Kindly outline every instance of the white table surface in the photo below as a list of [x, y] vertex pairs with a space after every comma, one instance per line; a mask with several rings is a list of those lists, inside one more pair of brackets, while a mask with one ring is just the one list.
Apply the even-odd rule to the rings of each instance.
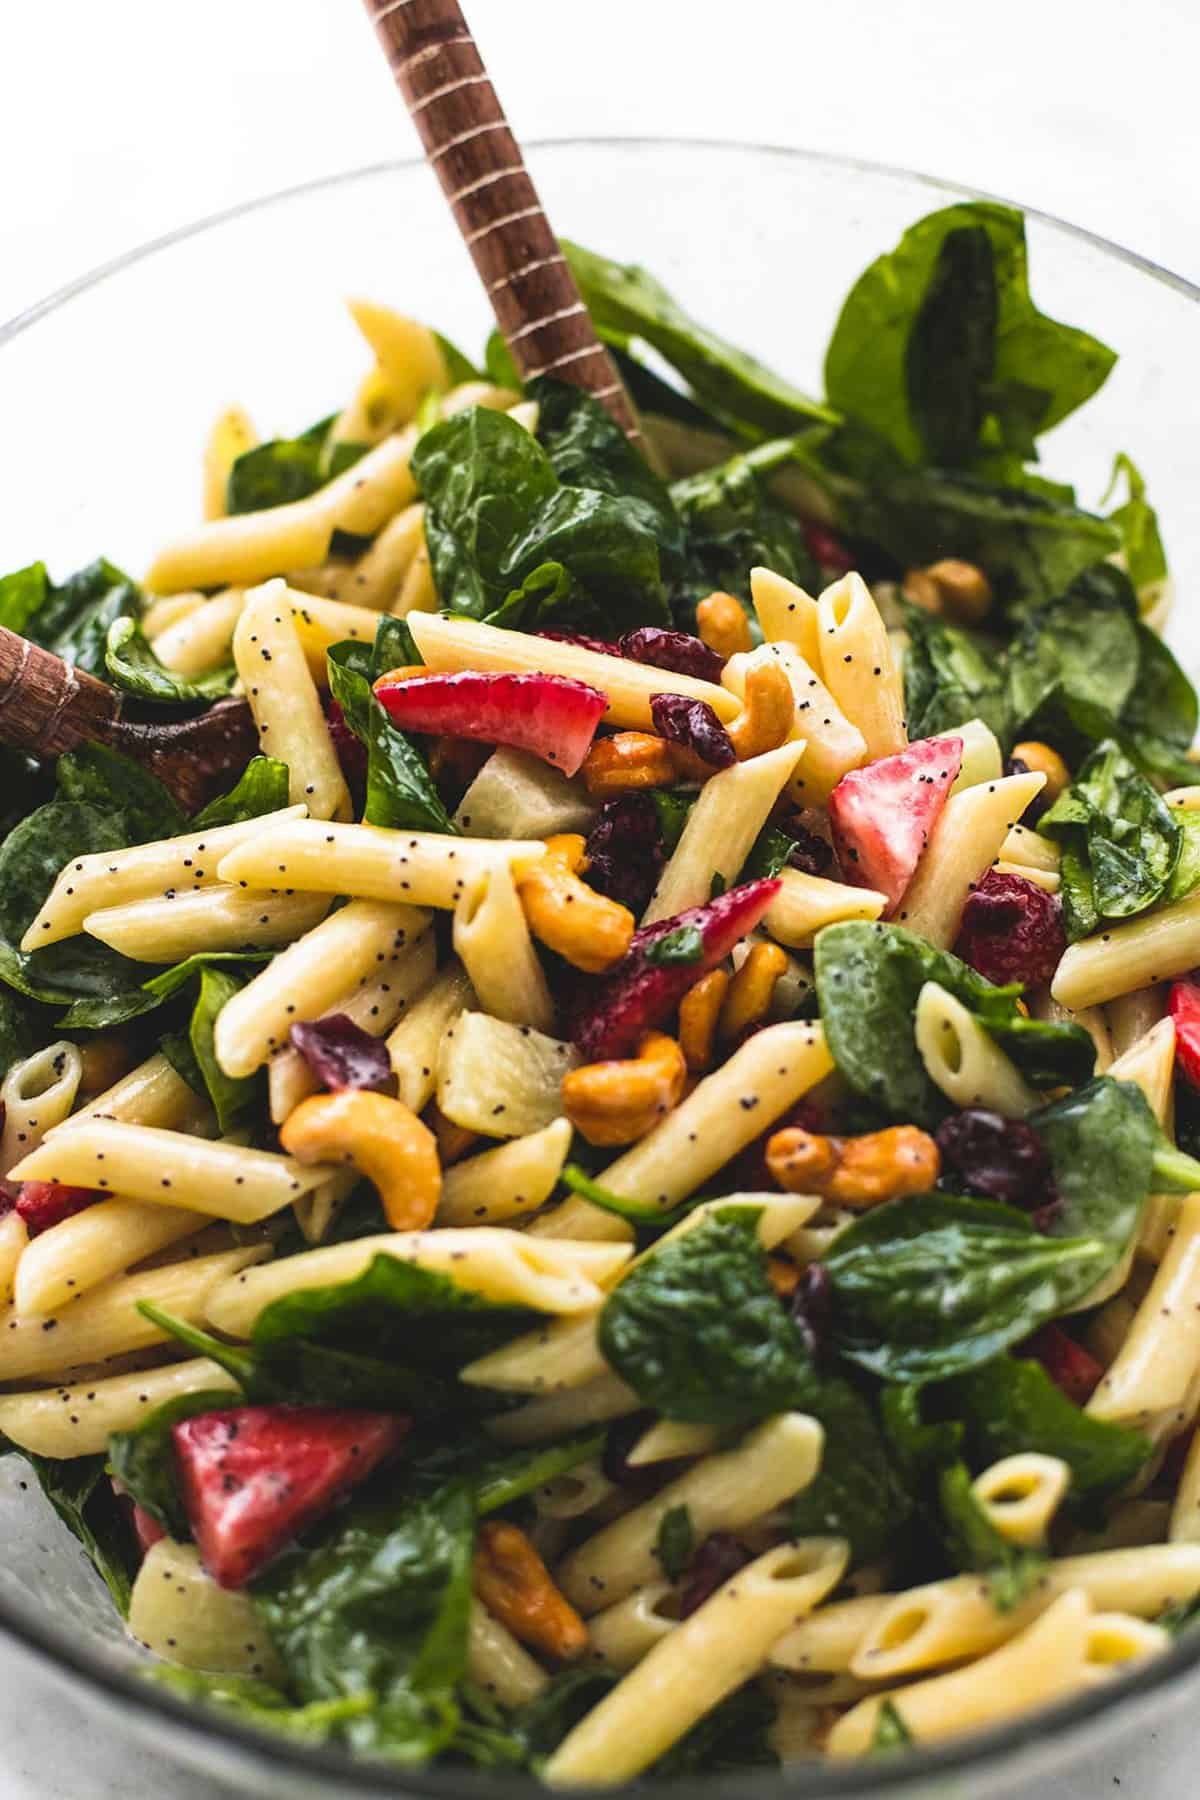
[[[473, 0], [476, 36], [519, 136], [652, 132], [778, 142], [849, 153], [942, 175], [1057, 213], [1200, 281], [1195, 195], [1200, 156], [1195, 87], [1200, 60], [1200, 9], [1194, 0], [1003, 0], [844, 1], [824, 8], [797, 0], [605, 0], [603, 7], [536, 0]], [[188, 220], [308, 177], [412, 152], [416, 144], [355, 0], [209, 0], [199, 9], [157, 0], [63, 0], [35, 6], [0, 5], [0, 319], [10, 316], [85, 269]], [[128, 1743], [102, 1735], [0, 1642], [0, 1800], [218, 1800], [218, 1791]], [[1089, 1800], [1120, 1789], [1137, 1800], [1180, 1800], [1195, 1788], [1186, 1715], [1117, 1756], [1107, 1753], [1053, 1784], [1054, 1800]], [[1049, 1785], [1020, 1799], [1051, 1800]]]

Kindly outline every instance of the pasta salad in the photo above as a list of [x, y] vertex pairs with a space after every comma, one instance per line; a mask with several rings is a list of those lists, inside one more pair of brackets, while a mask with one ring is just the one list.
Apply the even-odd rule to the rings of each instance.
[[1191, 757], [1197, 696], [1161, 636], [1171, 593], [1155, 512], [1127, 453], [1094, 508], [1040, 470], [1037, 441], [1105, 382], [1114, 352], [1034, 305], [1021, 215], [980, 201], [923, 218], [859, 277], [833, 328], [820, 402], [694, 321], [648, 272], [566, 246], [581, 292], [641, 414], [636, 445], [584, 391], [545, 377], [523, 386], [498, 335], [477, 366], [435, 330], [374, 302], [350, 304], [372, 361], [344, 408], [293, 438], [262, 440], [239, 407], [218, 418], [203, 453], [203, 521], [166, 542], [139, 583], [103, 559], [58, 583], [40, 562], [0, 579], [0, 622], [120, 691], [145, 720], [193, 719], [202, 808], [117, 749], [87, 742], [50, 765], [7, 749], [0, 865], [0, 1433], [95, 1563], [156, 1681], [254, 1725], [392, 1761], [528, 1770], [557, 1787], [905, 1751], [1102, 1684], [1166, 1648], [1200, 1603], [1200, 791]]

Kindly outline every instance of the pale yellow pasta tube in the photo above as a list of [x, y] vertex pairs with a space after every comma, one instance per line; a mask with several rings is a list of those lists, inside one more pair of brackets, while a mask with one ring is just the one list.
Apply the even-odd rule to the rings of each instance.
[[162, 1053], [157, 1052], [56, 1127], [53, 1135], [72, 1129], [85, 1121], [99, 1117], [200, 1134], [212, 1122], [212, 1114], [207, 1104], [177, 1072]]
[[1057, 873], [1060, 862], [1060, 853], [1057, 844], [1024, 825], [1015, 824], [1001, 844], [999, 854], [1004, 861], [1029, 869], [1049, 873]]
[[212, 1295], [207, 1311], [211, 1323], [231, 1335], [247, 1335], [261, 1310], [282, 1294], [344, 1282], [362, 1273], [379, 1254], [447, 1275], [459, 1288], [505, 1304], [526, 1305], [541, 1312], [566, 1313], [595, 1309], [605, 1289], [631, 1255], [628, 1246], [536, 1243], [517, 1231], [483, 1226], [467, 1230], [443, 1229], [426, 1232], [381, 1234], [300, 1253], [228, 1281]]
[[960, 1576], [883, 1598], [884, 1605], [864, 1630], [849, 1665], [851, 1672], [865, 1679], [889, 1680], [967, 1657], [980, 1656], [1019, 1633], [1062, 1594], [1076, 1587], [1087, 1594], [1096, 1610], [1122, 1612], [1153, 1620], [1170, 1606], [1191, 1600], [1200, 1590], [1200, 1546], [1175, 1543], [1051, 1559], [1033, 1591], [1016, 1608], [1000, 1613], [979, 1576]]
[[1200, 1368], [1200, 1195], [1187, 1195], [1180, 1200], [1172, 1238], [1119, 1353], [1086, 1406], [1086, 1411], [1095, 1418], [1141, 1426], [1180, 1406]]
[[28, 1232], [24, 1220], [15, 1211], [11, 1211], [0, 1220], [0, 1306], [6, 1306], [12, 1297], [17, 1273], [24, 1254], [29, 1244]]
[[333, 1169], [321, 1164], [302, 1165], [285, 1156], [224, 1141], [215, 1141], [96, 1117], [54, 1137], [19, 1164], [14, 1172], [15, 1179], [50, 1181], [109, 1190], [126, 1197], [250, 1225], [274, 1213], [329, 1177]]
[[116, 1196], [97, 1203], [39, 1233], [28, 1246], [19, 1264], [13, 1290], [14, 1309], [20, 1317], [53, 1313], [81, 1294], [198, 1230], [205, 1221], [190, 1209], [145, 1204]]
[[385, 611], [390, 609], [417, 554], [424, 549], [424, 505], [417, 503], [406, 508], [387, 523], [356, 563], [350, 582], [350, 592], [356, 605]]
[[333, 644], [348, 639], [372, 644], [379, 624], [379, 613], [365, 607], [288, 588], [287, 593], [288, 602], [313, 680], [321, 687], [328, 686], [327, 651]]
[[553, 1193], [570, 1147], [573, 1129], [565, 1118], [559, 1118], [539, 1130], [458, 1162], [444, 1171], [437, 1217], [437, 1225], [462, 1226], [497, 1224], [537, 1209]]
[[773, 1665], [794, 1672], [840, 1674], [848, 1671], [859, 1645], [886, 1610], [892, 1599], [890, 1595], [868, 1594], [840, 1601], [816, 1611], [811, 1617], [786, 1631], [771, 1647], [769, 1659]]
[[297, 806], [230, 825], [124, 849], [95, 853], [67, 862], [21, 943], [26, 951], [49, 945], [82, 931], [84, 918], [98, 909], [174, 892], [183, 892], [217, 883], [217, 863], [238, 845], [287, 820], [303, 818], [305, 807]]
[[397, 1095], [413, 1112], [421, 1112], [436, 1090], [439, 1046], [446, 1031], [475, 1001], [468, 977], [456, 959], [441, 969], [389, 1035], [387, 1045], [392, 1068], [397, 1078]]
[[607, 1422], [638, 1410], [641, 1403], [636, 1393], [616, 1376], [608, 1374], [580, 1389], [540, 1396], [511, 1412], [495, 1416], [488, 1423], [488, 1432], [500, 1442], [512, 1445], [525, 1445], [539, 1443], [588, 1426]]
[[356, 901], [338, 910], [283, 951], [220, 1009], [214, 1029], [214, 1049], [220, 1067], [232, 1077], [249, 1075], [287, 1042], [291, 1024], [318, 1018], [328, 1011], [351, 983], [368, 975], [376, 966], [412, 942], [429, 924], [429, 914], [409, 906], [373, 901]]
[[246, 1591], [221, 1587], [205, 1570], [195, 1547], [165, 1537], [156, 1542], [145, 1555], [133, 1584], [128, 1620], [129, 1634], [155, 1654], [183, 1667], [251, 1676], [277, 1682], [283, 1678], [283, 1669], [256, 1605]]
[[875, 920], [881, 916], [887, 904], [886, 896], [868, 888], [851, 886], [789, 868], [780, 870], [781, 888], [764, 915], [763, 924], [767, 932], [779, 942], [793, 948], [811, 948], [817, 932], [827, 925], [848, 920]]
[[1177, 1491], [1171, 1509], [1168, 1534], [1172, 1543], [1200, 1545], [1200, 1432], [1193, 1436]]
[[372, 537], [394, 513], [411, 502], [416, 490], [410, 462], [416, 434], [409, 430], [387, 438], [339, 476], [305, 499], [270, 508], [209, 521], [178, 536], [158, 553], [146, 575], [145, 585], [154, 594], [168, 594], [184, 589], [254, 584], [292, 568], [312, 567], [324, 561], [334, 529]]
[[655, 1464], [680, 1458], [707, 1454], [717, 1447], [721, 1433], [714, 1426], [659, 1419], [645, 1430], [625, 1458], [629, 1467], [651, 1467]]
[[531, 1498], [539, 1519], [565, 1520], [579, 1518], [594, 1510], [617, 1492], [616, 1486], [604, 1473], [598, 1460], [590, 1459], [559, 1475], [543, 1486], [535, 1490]]
[[605, 718], [609, 724], [644, 730], [654, 729], [649, 702], [657, 692], [677, 693], [708, 702], [721, 720], [731, 720], [739, 710], [739, 701], [725, 688], [708, 682], [560, 642], [463, 619], [421, 612], [409, 618], [412, 633], [425, 663], [433, 670], [455, 671], [467, 669], [520, 673], [541, 671], [580, 679], [606, 694], [608, 702]]
[[353, 811], [349, 794], [287, 600], [286, 584], [276, 579], [248, 592], [234, 633], [233, 652], [264, 752], [285, 762], [289, 773], [289, 797], [293, 803], [304, 803], [312, 819], [348, 819]]
[[956, 937], [967, 897], [994, 863], [1007, 833], [1042, 787], [1046, 777], [1033, 773], [1011, 776], [965, 789], [947, 800], [897, 912], [896, 921], [940, 948], [949, 948]]
[[[668, 1207], [688, 1196], [829, 1073], [834, 1066], [820, 1024], [786, 1022], [767, 1027], [750, 1037], [722, 1066], [704, 1078], [680, 1105], [639, 1142], [605, 1169], [604, 1184], [614, 1194]], [[626, 1239], [632, 1234], [624, 1221], [575, 1196], [533, 1223], [530, 1230], [539, 1236]]]
[[496, 865], [508, 865], [517, 877], [546, 855], [543, 841], [460, 839], [444, 835], [393, 830], [376, 826], [298, 819], [295, 823], [265, 831], [221, 861], [221, 880], [233, 883], [245, 881], [252, 886], [282, 885], [307, 891], [327, 892], [332, 882], [337, 891], [362, 900], [405, 901], [415, 906], [453, 909], [470, 881]]
[[915, 1010], [915, 1043], [929, 1077], [958, 1109], [981, 1107], [1013, 1119], [1025, 1118], [1040, 1102], [1037, 1094], [966, 1006], [936, 982], [924, 983]]
[[170, 626], [185, 618], [207, 603], [207, 597], [199, 590], [177, 594], [149, 601], [141, 615], [140, 622], [147, 637], [152, 640]]
[[502, 864], [482, 873], [466, 887], [454, 910], [453, 946], [468, 975], [484, 1013], [517, 1026], [529, 1026], [548, 1034], [554, 1026], [556, 1009], [530, 933], [510, 868]]
[[999, 742], [990, 728], [979, 719], [972, 719], [948, 731], [933, 734], [934, 739], [958, 738], [962, 746], [962, 757], [959, 772], [949, 790], [952, 795], [972, 786], [999, 779], [1003, 774], [1003, 758]]
[[468, 1628], [466, 1671], [469, 1679], [502, 1706], [512, 1708], [527, 1704], [547, 1686], [549, 1678], [540, 1665], [499, 1621], [476, 1599], [472, 1599]]
[[346, 302], [351, 315], [376, 357], [397, 422], [406, 423], [414, 417], [423, 398], [429, 391], [442, 392], [451, 385], [445, 359], [434, 333], [425, 325], [377, 302], [356, 298]]
[[203, 516], [207, 521], [222, 518], [227, 514], [227, 488], [230, 474], [237, 459], [259, 443], [258, 434], [246, 411], [236, 403], [225, 409], [215, 420], [207, 438], [203, 458]]
[[735, 1531], [807, 1487], [817, 1473], [825, 1438], [817, 1421], [801, 1413], [786, 1413], [763, 1422], [733, 1448], [703, 1459], [653, 1496], [592, 1536], [565, 1557], [555, 1573], [563, 1593], [585, 1616], [601, 1610], [662, 1575], [655, 1551], [661, 1519], [673, 1508], [687, 1506], [697, 1543], [715, 1531]]
[[809, 665], [815, 668], [820, 661], [818, 602], [804, 590], [775, 572], [756, 566], [750, 573], [751, 599], [766, 643], [783, 641], [794, 646]]
[[165, 667], [183, 676], [196, 676], [220, 668], [231, 660], [233, 635], [244, 604], [245, 590], [240, 587], [230, 587], [202, 602], [199, 606], [173, 622], [152, 639], [152, 647]]
[[4, 1123], [0, 1137], [0, 1175], [6, 1175], [41, 1144], [47, 1133], [69, 1116], [82, 1078], [82, 1058], [77, 1045], [62, 1039], [11, 1065], [0, 1086], [0, 1116]]
[[563, 1076], [579, 1063], [573, 1045], [542, 1033], [529, 1026], [520, 1026], [474, 1011], [462, 1013], [443, 1033], [438, 1053], [436, 1094], [440, 1110], [458, 1126], [493, 1137], [516, 1138], [544, 1128], [562, 1115], [561, 1086]]
[[0, 1395], [0, 1432], [21, 1447], [39, 1455], [63, 1459], [105, 1452], [112, 1432], [135, 1429], [157, 1407], [182, 1395], [208, 1390], [238, 1390], [233, 1377], [209, 1359], [194, 1359], [162, 1367], [79, 1382], [75, 1384]]
[[427, 545], [421, 545], [406, 574], [399, 594], [393, 605], [394, 615], [405, 618], [415, 612], [436, 612], [438, 608], [438, 596]]
[[1108, 1070], [1111, 1078], [1135, 1082], [1141, 1089], [1161, 1126], [1165, 1125], [1170, 1113], [1176, 1044], [1175, 1024], [1171, 1018], [1161, 1018], [1118, 1054]]
[[1058, 873], [1041, 870], [1007, 862], [998, 858], [992, 867], [998, 875], [1013, 875], [1021, 878], [1051, 894], [1058, 894], [1061, 888], [1061, 878]]
[[6, 1380], [50, 1377], [65, 1369], [98, 1363], [168, 1341], [168, 1335], [138, 1312], [138, 1302], [152, 1301], [190, 1324], [201, 1321], [211, 1292], [266, 1253], [264, 1246], [252, 1246], [171, 1264], [114, 1279], [73, 1301], [57, 1314], [20, 1319], [11, 1308], [0, 1314]]
[[678, 1601], [670, 1582], [656, 1581], [638, 1589], [622, 1600], [594, 1615], [588, 1622], [589, 1646], [592, 1654], [609, 1669], [623, 1675], [678, 1626]]
[[1103, 931], [1070, 945], [1060, 962], [1050, 989], [1055, 999], [1073, 1009], [1105, 1004], [1132, 992], [1188, 973], [1200, 960], [1200, 891], [1178, 902], [1120, 924], [1110, 924]]
[[1167, 989], [1162, 984], [1142, 989], [1119, 997], [1106, 1008], [1106, 1012], [1115, 1055], [1121, 1056], [1138, 1044], [1163, 1020], [1167, 1002]]
[[242, 889], [221, 884], [175, 895], [135, 901], [89, 913], [84, 922], [84, 931], [137, 962], [173, 963], [203, 951], [272, 949], [288, 943], [317, 924], [329, 906], [328, 896], [308, 894], [287, 895], [277, 891]]
[[865, 737], [870, 761], [896, 753], [906, 746], [902, 681], [892, 655], [888, 635], [872, 595], [860, 576], [852, 572], [825, 589], [818, 602], [818, 626], [822, 676], [839, 707]]
[[[433, 979], [436, 957], [436, 942], [433, 932], [428, 930], [391, 956], [331, 1005], [325, 1015], [342, 1014], [374, 1038], [387, 1033]], [[315, 1091], [319, 1085], [304, 1057], [293, 1046], [277, 1051], [267, 1067], [271, 1121], [281, 1124], [300, 1101]]]
[[823, 804], [844, 774], [866, 761], [867, 747], [863, 735], [845, 716], [810, 662], [792, 644], [781, 642], [762, 646], [758, 650], [733, 656], [727, 662], [722, 677], [723, 686], [743, 698], [747, 670], [769, 657], [782, 667], [791, 685], [796, 710], [792, 736], [806, 740], [804, 753], [788, 784], [788, 796], [799, 806]]
[[1024, 1451], [996, 1461], [981, 1473], [972, 1484], [972, 1493], [992, 1525], [1008, 1542], [1024, 1548], [1044, 1549], [1053, 1520], [1072, 1482], [1071, 1468], [1059, 1458]]
[[767, 753], [732, 764], [704, 784], [691, 810], [678, 843], [666, 865], [642, 921], [646, 925], [707, 902], [713, 890], [714, 877], [720, 877], [726, 887], [733, 885], [758, 835], [804, 751], [804, 740], [797, 739]]
[[865, 1699], [835, 1723], [827, 1742], [828, 1755], [836, 1759], [866, 1754], [873, 1744], [881, 1706], [890, 1698], [910, 1734], [920, 1742], [933, 1741], [994, 1722], [1050, 1701], [1084, 1686], [1091, 1607], [1086, 1593], [1076, 1590], [1062, 1593], [1027, 1629], [988, 1656], [963, 1668], [885, 1695]]
[[545, 1766], [545, 1779], [552, 1787], [616, 1782], [640, 1773], [689, 1730], [692, 1725], [760, 1670], [771, 1644], [788, 1624], [816, 1608], [841, 1578], [848, 1559], [848, 1544], [838, 1538], [809, 1538], [771, 1549], [734, 1575], [646, 1656], [566, 1737]]

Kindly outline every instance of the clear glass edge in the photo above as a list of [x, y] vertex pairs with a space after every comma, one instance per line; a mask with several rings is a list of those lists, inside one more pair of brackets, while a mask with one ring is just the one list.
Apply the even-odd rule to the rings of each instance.
[[[882, 1796], [913, 1783], [996, 1768], [1019, 1751], [1052, 1747], [1060, 1758], [1094, 1720], [1117, 1730], [1141, 1698], [1164, 1692], [1179, 1677], [1200, 1668], [1200, 1632], [1108, 1688], [1093, 1689], [1005, 1725], [969, 1735], [942, 1748], [918, 1750], [881, 1762], [792, 1764], [774, 1773], [739, 1772], [699, 1778], [712, 1799], [775, 1796], [782, 1785], [802, 1800], [831, 1800], [837, 1796]], [[528, 1799], [530, 1779], [468, 1769], [411, 1768], [360, 1759], [318, 1745], [296, 1745], [282, 1735], [256, 1729], [105, 1664], [102, 1658], [61, 1639], [33, 1619], [9, 1614], [0, 1598], [0, 1631], [61, 1677], [68, 1669], [106, 1697], [128, 1703], [158, 1724], [172, 1722], [199, 1745], [227, 1744], [264, 1773], [288, 1764], [309, 1778], [324, 1775], [364, 1795], [395, 1795], [401, 1782], [409, 1792], [442, 1800], [465, 1793]], [[626, 152], [633, 148], [698, 150], [775, 156], [815, 165], [904, 180], [953, 197], [1000, 201], [1068, 236], [1087, 243], [1200, 304], [1200, 286], [1091, 231], [1034, 207], [919, 171], [865, 159], [772, 144], [706, 137], [597, 136], [528, 139], [528, 151], [603, 149]], [[307, 194], [420, 166], [424, 158], [413, 156], [364, 165], [280, 189], [205, 216], [120, 254], [43, 297], [0, 327], [0, 348], [82, 293], [139, 262], [207, 230]], [[638, 1780], [607, 1791], [617, 1794], [663, 1794], [659, 1783]]]

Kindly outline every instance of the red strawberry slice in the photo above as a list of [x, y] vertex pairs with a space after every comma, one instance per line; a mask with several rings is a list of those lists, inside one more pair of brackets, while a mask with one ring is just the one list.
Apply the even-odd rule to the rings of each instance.
[[1180, 980], [1171, 985], [1168, 1002], [1168, 1013], [1175, 1025], [1177, 1063], [1186, 1080], [1194, 1087], [1200, 1087], [1200, 986], [1190, 980]]
[[1104, 1373], [1103, 1366], [1082, 1346], [1057, 1324], [1047, 1323], [1019, 1348], [1018, 1353], [1039, 1362], [1051, 1380], [1072, 1403], [1081, 1407], [1090, 1399]]
[[243, 1587], [289, 1542], [397, 1451], [410, 1426], [407, 1418], [373, 1412], [312, 1407], [261, 1406], [211, 1412], [178, 1422], [171, 1430], [183, 1501], [204, 1566], [222, 1587]]
[[887, 895], [889, 914], [897, 908], [962, 766], [962, 739], [952, 738], [918, 740], [903, 751], [846, 774], [835, 787], [828, 803], [834, 844], [845, 881], [867, 887]]
[[[778, 879], [762, 879], [736, 887], [703, 906], [692, 908], [638, 930], [622, 960], [583, 993], [574, 1010], [572, 1038], [587, 1062], [629, 1056], [644, 1032], [661, 1024], [700, 977], [726, 957], [738, 941], [757, 924], [782, 885]], [[653, 960], [653, 945], [672, 934], [690, 934], [693, 929], [699, 934], [700, 954], [693, 960]], [[688, 948], [686, 935], [675, 939], [681, 951]]]
[[396, 724], [405, 730], [470, 738], [521, 749], [538, 756], [569, 776], [576, 774], [593, 740], [595, 729], [607, 707], [607, 697], [594, 687], [572, 678], [543, 673], [512, 674], [465, 671], [454, 674], [430, 674], [399, 682], [380, 681], [374, 692]]
[[22, 1182], [15, 1203], [15, 1210], [24, 1221], [31, 1237], [84, 1210], [105, 1197], [99, 1190], [43, 1181]]

